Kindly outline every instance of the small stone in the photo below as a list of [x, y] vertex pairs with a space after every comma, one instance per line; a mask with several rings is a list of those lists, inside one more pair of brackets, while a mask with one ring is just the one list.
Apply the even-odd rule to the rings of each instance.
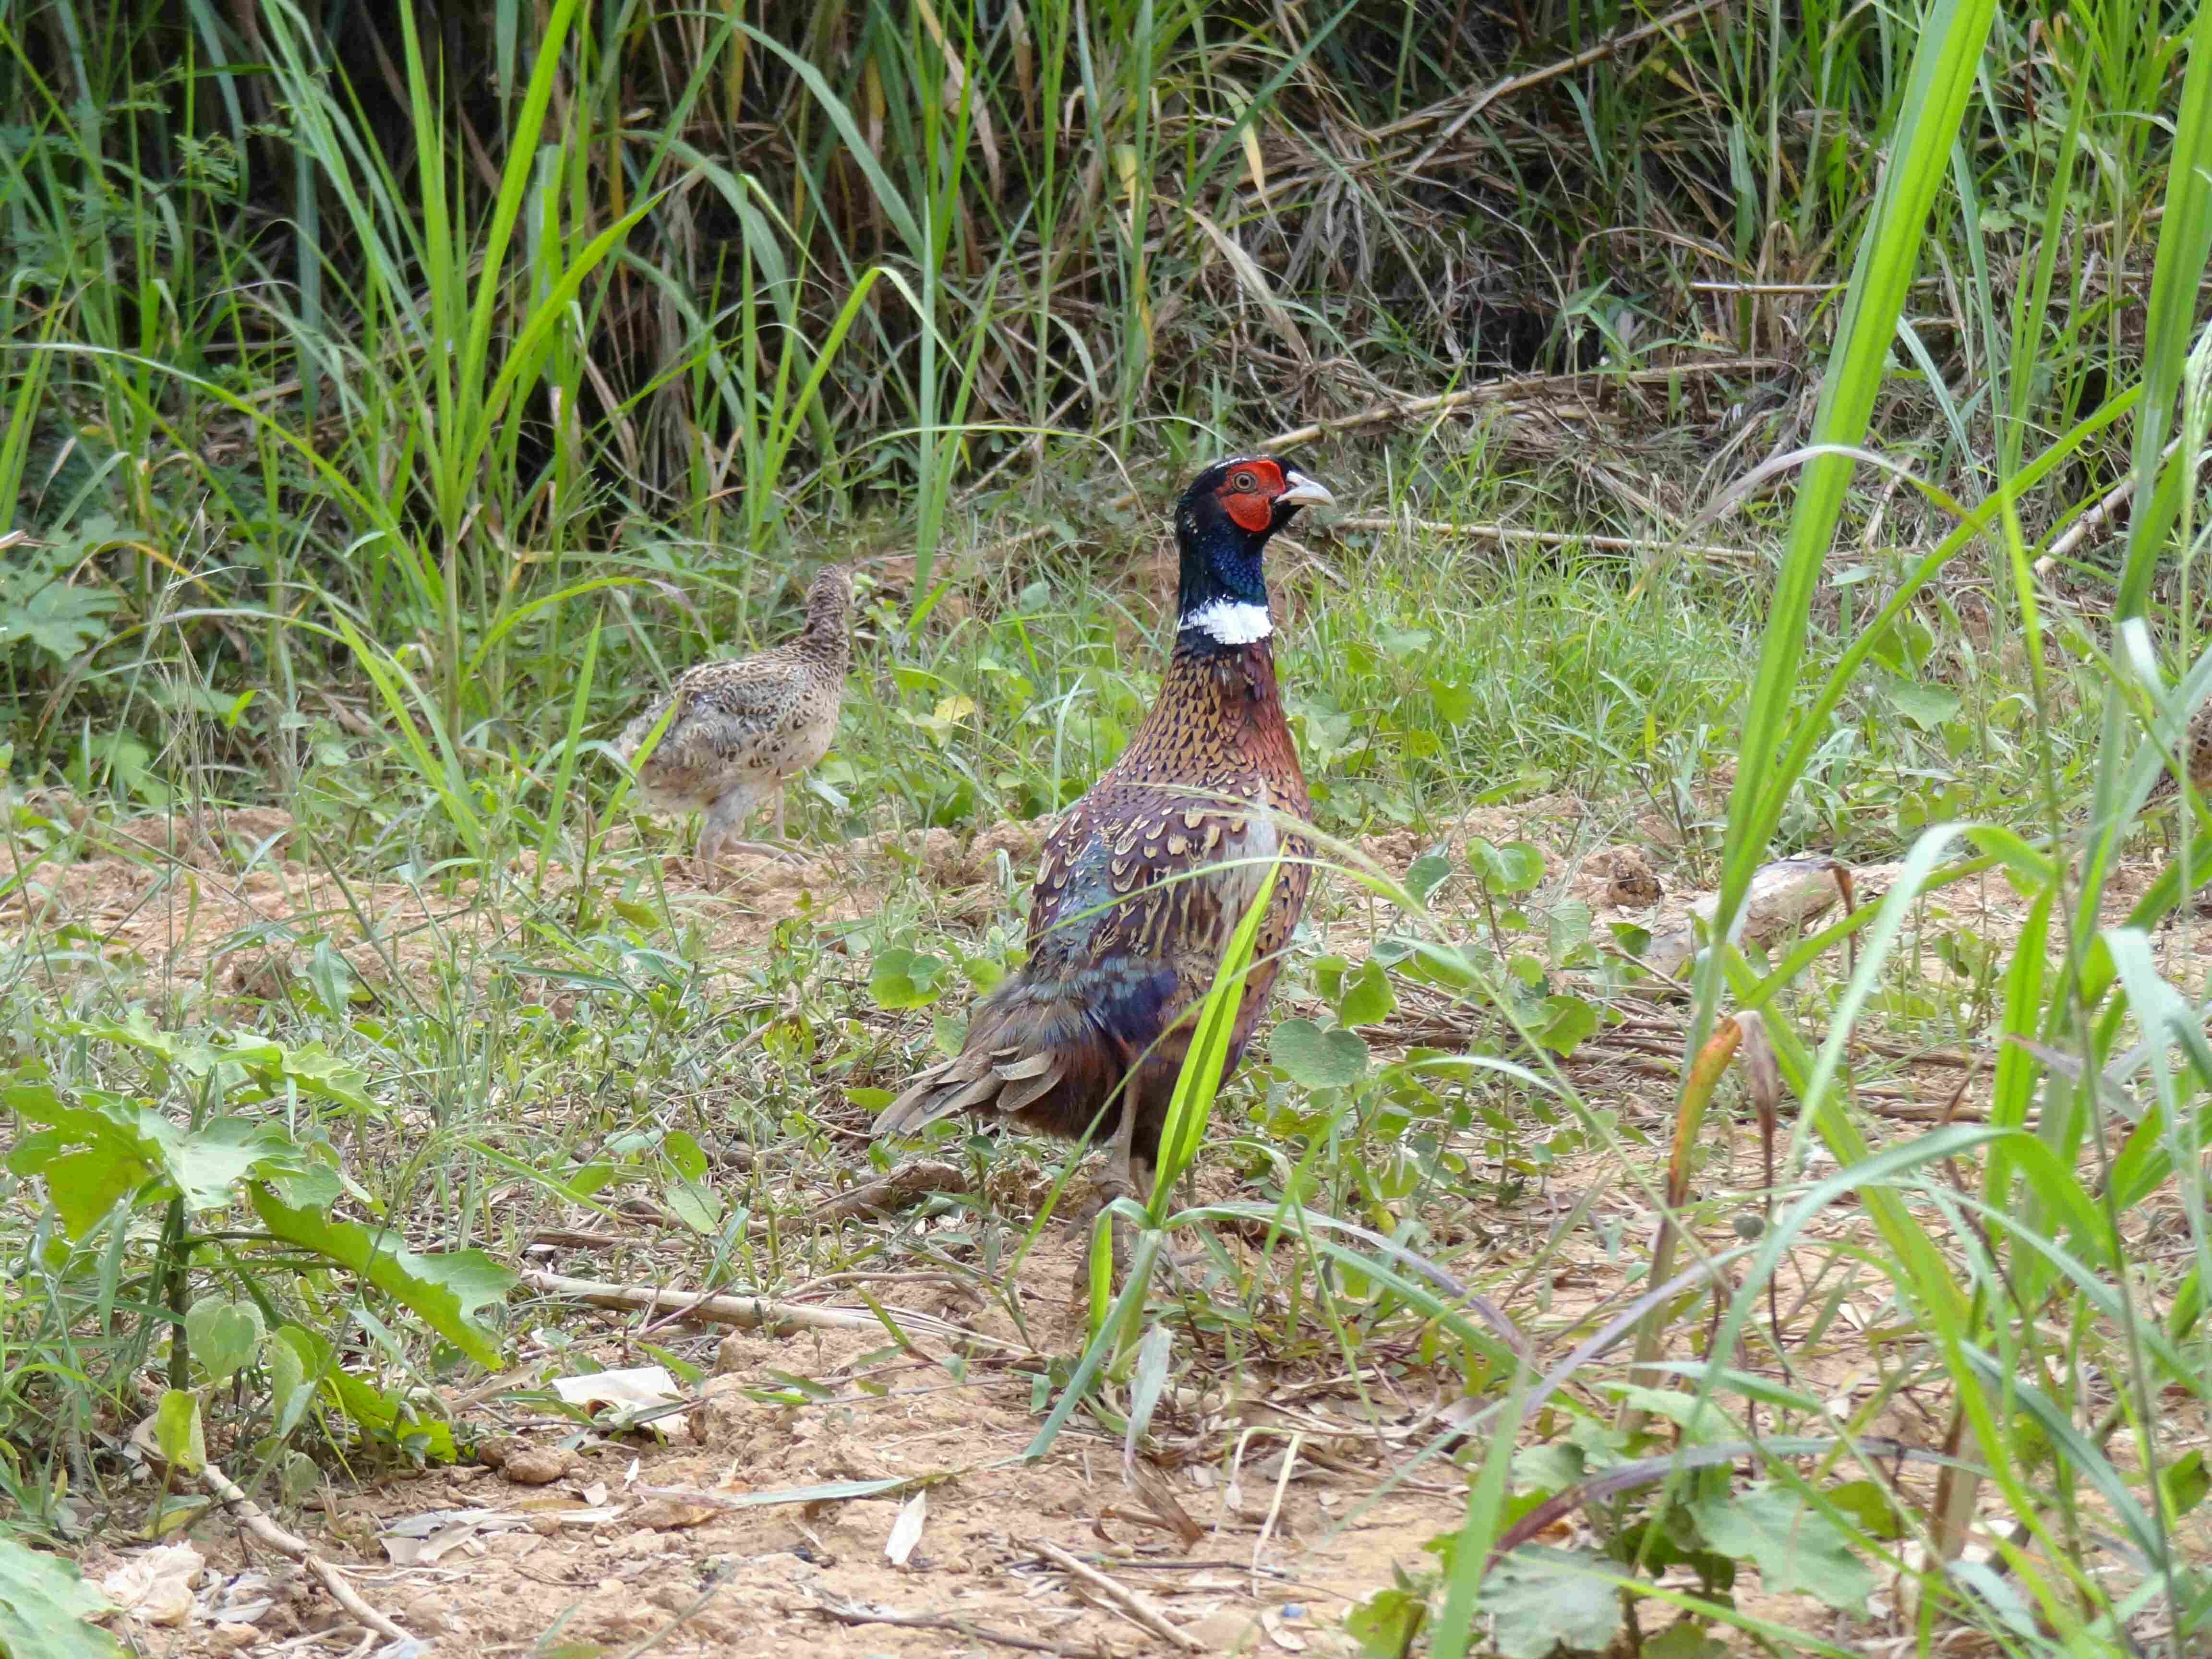
[[263, 1632], [253, 1625], [232, 1621], [219, 1621], [214, 1625], [209, 1633], [209, 1643], [217, 1652], [227, 1653], [240, 1652], [251, 1648], [262, 1639]]
[[1638, 849], [1626, 845], [1612, 848], [1606, 898], [1610, 905], [1626, 908], [1640, 908], [1655, 902], [1662, 896], [1662, 885]]
[[1256, 1646], [1263, 1632], [1258, 1615], [1224, 1608], [1182, 1628], [1206, 1651], [1221, 1654], [1231, 1654], [1250, 1650]]
[[501, 1470], [509, 1481], [524, 1486], [543, 1486], [559, 1480], [573, 1466], [575, 1454], [564, 1449], [532, 1446], [507, 1453]]

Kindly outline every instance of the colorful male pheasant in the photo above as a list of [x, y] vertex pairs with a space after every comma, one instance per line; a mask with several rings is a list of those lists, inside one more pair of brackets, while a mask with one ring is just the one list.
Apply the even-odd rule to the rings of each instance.
[[1322, 486], [1270, 455], [1224, 459], [1200, 472], [1182, 495], [1176, 515], [1181, 580], [1176, 638], [1156, 703], [1124, 753], [1061, 822], [1048, 841], [1033, 892], [1027, 962], [975, 1008], [962, 1054], [919, 1074], [876, 1121], [878, 1135], [911, 1132], [955, 1111], [987, 1109], [1027, 1127], [1072, 1138], [1113, 1131], [1106, 1188], [1136, 1192], [1133, 1162], [1155, 1166], [1170, 1092], [1191, 1036], [1191, 1015], [1212, 979], [1229, 939], [1279, 852], [1285, 859], [1259, 937], [1227, 1063], [1233, 1069], [1267, 1000], [1286, 943], [1304, 907], [1310, 876], [1305, 844], [1284, 827], [1310, 816], [1310, 802], [1279, 699], [1262, 556], [1268, 540], [1304, 506], [1333, 500]]

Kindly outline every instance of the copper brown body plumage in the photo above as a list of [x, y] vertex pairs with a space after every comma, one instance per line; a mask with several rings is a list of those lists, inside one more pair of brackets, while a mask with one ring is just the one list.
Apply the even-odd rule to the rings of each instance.
[[1290, 826], [1310, 817], [1310, 802], [1279, 697], [1261, 557], [1267, 541], [1302, 506], [1331, 499], [1321, 486], [1270, 456], [1221, 461], [1198, 475], [1179, 504], [1176, 526], [1182, 566], [1176, 639], [1156, 703], [1124, 753], [1052, 832], [1034, 885], [1027, 962], [975, 1006], [961, 1054], [919, 1074], [876, 1121], [877, 1134], [910, 1132], [957, 1110], [990, 1111], [1028, 1127], [1067, 1137], [1112, 1135], [1109, 1186], [1133, 1187], [1133, 1161], [1154, 1164], [1172, 1088], [1190, 1038], [1190, 1017], [1212, 981], [1230, 937], [1279, 852], [1285, 860], [1263, 921], [1227, 1064], [1233, 1069], [1269, 996], [1283, 950], [1304, 907], [1310, 873], [1306, 847]]
[[[786, 785], [820, 761], [836, 736], [850, 654], [848, 621], [854, 585], [848, 569], [836, 565], [822, 570], [808, 591], [805, 629], [796, 640], [739, 659], [708, 662], [690, 667], [625, 729], [615, 747], [625, 764], [634, 764], [643, 802], [660, 811], [705, 812], [694, 866], [702, 882], [711, 878], [719, 855], [732, 847], [791, 857], [787, 848], [732, 839], [759, 809], [773, 808], [773, 835], [783, 836]], [[672, 701], [677, 706], [657, 745], [640, 762], [636, 751]]]

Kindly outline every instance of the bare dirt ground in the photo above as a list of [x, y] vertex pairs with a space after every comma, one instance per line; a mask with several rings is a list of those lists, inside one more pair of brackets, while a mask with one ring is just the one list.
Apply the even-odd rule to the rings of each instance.
[[[1078, 1352], [1084, 1331], [1068, 1296], [1078, 1248], [1054, 1221], [1012, 1273], [1006, 1307], [929, 1264], [927, 1219], [853, 1278], [914, 1330], [964, 1330], [895, 1342], [884, 1328], [720, 1332], [674, 1316], [590, 1310], [550, 1296], [524, 1308], [521, 1370], [441, 1391], [473, 1464], [325, 1486], [284, 1521], [349, 1572], [364, 1597], [441, 1655], [822, 1654], [1352, 1652], [1341, 1624], [1348, 1603], [1425, 1563], [1423, 1545], [1460, 1522], [1465, 1478], [1445, 1460], [1416, 1461], [1456, 1397], [1452, 1372], [1411, 1352], [1359, 1355], [1357, 1366], [1272, 1365], [1261, 1343], [1237, 1358], [1196, 1353], [1128, 1466], [1121, 1440], [1079, 1415], [1040, 1462], [1021, 1460], [1042, 1418], [1042, 1356]], [[336, 942], [369, 983], [503, 924], [473, 887], [436, 896], [401, 883], [353, 884], [289, 855], [283, 814], [233, 812], [210, 821], [140, 820], [100, 832], [88, 858], [37, 864], [0, 903], [0, 935], [34, 930], [114, 971], [258, 997], [318, 939]], [[1590, 1149], [1462, 1215], [1433, 1218], [1437, 1237], [1478, 1241], [1522, 1329], [1557, 1328], [1617, 1300], [1656, 1222], [1650, 1206], [1680, 1048], [1678, 1003], [1638, 996], [1575, 1060], [1577, 1081], [1650, 1139], [1626, 1179], [1613, 1150]], [[972, 841], [942, 831], [852, 844], [806, 867], [748, 864], [722, 891], [681, 896], [720, 955], [745, 951], [803, 904], [817, 915], [861, 916], [898, 882], [922, 881], [956, 914], [988, 914], [998, 852], [1025, 871], [1042, 826], [1006, 823]], [[217, 1515], [190, 1533], [207, 1563], [185, 1624], [132, 1629], [141, 1650], [189, 1659], [228, 1652], [362, 1654], [361, 1631], [291, 1562], [248, 1544]], [[1600, 836], [1577, 802], [1550, 799], [1478, 814], [1446, 840], [1530, 838], [1547, 854], [1545, 906], [1566, 901], [1663, 933], [1686, 902], [1676, 852], [1646, 823], [1631, 845]], [[1847, 1409], [1880, 1386], [1886, 1286], [1800, 1279], [1795, 1260], [1778, 1281], [1784, 1328], [1802, 1330], [1816, 1296], [1833, 1310], [1817, 1343], [1791, 1353], [1796, 1383]], [[641, 1286], [696, 1283], [698, 1242], [672, 1228], [616, 1234], [581, 1211], [540, 1227], [520, 1266]], [[529, 1401], [553, 1377], [653, 1364], [671, 1354], [708, 1373], [684, 1413], [647, 1431], [589, 1432]], [[1987, 1055], [1872, 1039], [1862, 1102], [1894, 1133], [1973, 1109]], [[1875, 1650], [1907, 1627], [1887, 1592], [1854, 1624], [1804, 1598], [1765, 1596], [1744, 1582], [1740, 1603], [1781, 1625]], [[1942, 895], [1934, 922], [2007, 944], [2017, 925], [2009, 890], [1996, 878]], [[1875, 1429], [1926, 1445], [1942, 1428], [1941, 1403], [1905, 1396]], [[1332, 945], [1369, 935], [1365, 899], [1340, 890], [1318, 917]], [[1722, 1123], [1721, 1189], [1759, 1185], [1754, 1146]], [[2201, 983], [2209, 942], [2201, 926], [2160, 941], [2170, 973]], [[1358, 849], [1395, 876], [1435, 842], [1410, 833], [1374, 837]], [[1018, 1223], [1038, 1198], [1017, 1159], [988, 1195]], [[1409, 1004], [1380, 1041], [1437, 1041], [1443, 1016]], [[868, 1311], [847, 1282], [793, 1291], [792, 1306]], [[1209, 1161], [1197, 1176], [1208, 1197], [1237, 1196], [1236, 1173]], [[134, 1552], [103, 1542], [82, 1564], [97, 1581]], [[1863, 1223], [1843, 1207], [1813, 1236], [1845, 1242]], [[1859, 898], [1878, 896], [1890, 871], [1860, 870]], [[2148, 864], [2118, 885], [2131, 896], [2155, 872]], [[1571, 1518], [1547, 1542], [1588, 1540]]]

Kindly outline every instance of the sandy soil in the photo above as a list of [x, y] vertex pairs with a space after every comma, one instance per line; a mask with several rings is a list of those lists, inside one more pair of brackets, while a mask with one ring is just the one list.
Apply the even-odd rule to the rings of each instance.
[[[349, 1571], [364, 1596], [442, 1656], [629, 1653], [862, 1656], [986, 1653], [1351, 1652], [1340, 1625], [1347, 1603], [1424, 1563], [1423, 1544], [1458, 1523], [1463, 1486], [1451, 1468], [1413, 1461], [1453, 1398], [1448, 1372], [1405, 1353], [1363, 1355], [1357, 1373], [1178, 1341], [1182, 1390], [1164, 1401], [1137, 1457], [1080, 1414], [1039, 1462], [1020, 1461], [1041, 1422], [1047, 1357], [1074, 1353], [1084, 1334], [1068, 1294], [1079, 1248], [1054, 1222], [991, 1302], [966, 1277], [930, 1272], [932, 1220], [886, 1233], [872, 1293], [893, 1311], [949, 1320], [973, 1339], [918, 1338], [904, 1351], [881, 1328], [758, 1334], [544, 1301], [527, 1314], [521, 1371], [444, 1391], [445, 1407], [477, 1463], [325, 1487], [285, 1521]], [[0, 934], [36, 930], [119, 973], [204, 986], [219, 997], [264, 997], [322, 939], [342, 950], [370, 988], [422, 962], [498, 944], [510, 922], [471, 884], [436, 896], [397, 883], [344, 883], [291, 854], [292, 826], [280, 813], [235, 811], [198, 823], [145, 819], [96, 831], [87, 858], [30, 862], [0, 901]], [[1674, 1006], [1628, 999], [1626, 1017], [1577, 1056], [1577, 1079], [1654, 1139], [1639, 1182], [1597, 1151], [1561, 1163], [1546, 1180], [1434, 1224], [1437, 1237], [1482, 1241], [1513, 1319], [1547, 1326], [1616, 1298], [1656, 1218], [1647, 1204], [1681, 1043]], [[921, 880], [957, 915], [990, 915], [998, 853], [1026, 870], [1042, 826], [1006, 823], [972, 841], [943, 831], [851, 844], [807, 866], [746, 863], [718, 893], [688, 889], [672, 852], [673, 899], [724, 952], [742, 952], [802, 905], [836, 917], [865, 915], [896, 882]], [[136, 1631], [142, 1650], [187, 1659], [227, 1652], [362, 1653], [359, 1630], [295, 1567], [211, 1517], [190, 1534], [207, 1559], [193, 1616], [180, 1627]], [[1662, 927], [1689, 897], [1664, 838], [1607, 841], [1572, 799], [1555, 798], [1481, 812], [1444, 839], [1535, 840], [1553, 873], [1533, 912], [1572, 900], [1607, 920]], [[1792, 1353], [1796, 1384], [1846, 1404], [1878, 1387], [1883, 1287], [1798, 1281], [1795, 1261], [1778, 1280], [1782, 1318], [1794, 1330], [1828, 1307], [1822, 1341]], [[541, 1392], [550, 1377], [654, 1363], [669, 1353], [707, 1373], [685, 1417], [655, 1431], [582, 1429]], [[617, 1237], [584, 1212], [540, 1231], [523, 1266], [646, 1285], [690, 1282], [700, 1260], [688, 1236], [645, 1228]], [[1970, 1114], [1984, 1062], [1899, 1048], [1863, 1099], [1907, 1133], [1936, 1112]], [[1944, 894], [1931, 924], [2008, 940], [2020, 908], [1997, 878]], [[1747, 1579], [1745, 1604], [1780, 1623], [1850, 1642], [1899, 1628], [1893, 1598], [1855, 1627], [1805, 1600], [1761, 1596]], [[1941, 1410], [1906, 1397], [1875, 1428], [1924, 1444], [1941, 1433]], [[1340, 890], [1317, 915], [1330, 943], [1367, 935], [1366, 901]], [[1396, 876], [1437, 839], [1402, 833], [1369, 839], [1358, 849]], [[1722, 1124], [1721, 1188], [1759, 1185], [1754, 1147]], [[2161, 939], [2169, 968], [2201, 982], [2205, 928]], [[1014, 1163], [988, 1196], [1017, 1219], [1040, 1197]], [[1408, 1000], [1398, 1041], [1448, 1039], [1447, 1017]], [[97, 1580], [132, 1552], [112, 1541], [89, 1547], [82, 1565]], [[848, 1285], [826, 1285], [796, 1299], [864, 1311]], [[885, 1553], [902, 1516], [921, 1529], [902, 1565]], [[1211, 1197], [1237, 1196], [1237, 1177], [1209, 1164], [1200, 1175]], [[1843, 1241], [1865, 1224], [1842, 1207], [1816, 1234]], [[1194, 1248], [1193, 1291], [1229, 1295]], [[1861, 900], [1878, 896], [1893, 871], [1857, 872]], [[899, 1483], [842, 1496], [811, 1491], [830, 1482]], [[1086, 1581], [1045, 1545], [1079, 1558], [1111, 1583]], [[2138, 892], [2155, 869], [2129, 870], [2118, 892]], [[1584, 1537], [1569, 1521], [1548, 1541]]]

